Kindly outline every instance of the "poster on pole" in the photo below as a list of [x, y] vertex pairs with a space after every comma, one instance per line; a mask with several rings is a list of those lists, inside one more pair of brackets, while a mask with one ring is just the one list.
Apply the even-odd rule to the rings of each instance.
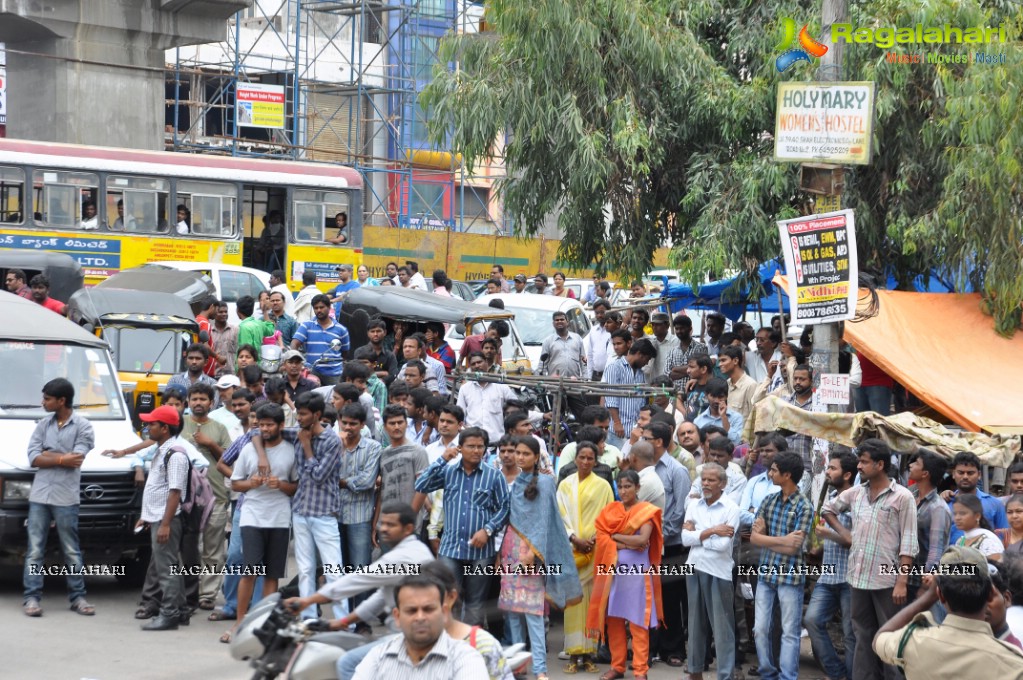
[[237, 125], [241, 126], [284, 129], [285, 125], [285, 86], [238, 82], [236, 88], [236, 117]]
[[6, 82], [7, 80], [5, 70], [6, 69], [0, 68], [0, 125], [6, 125], [7, 112], [6, 99]]
[[875, 84], [866, 82], [779, 82], [777, 96], [774, 159], [783, 162], [817, 162], [839, 164], [870, 164], [871, 154]]
[[782, 221], [778, 223], [786, 266], [791, 318], [792, 325], [808, 325], [834, 322], [851, 319], [855, 316], [858, 290], [858, 267], [855, 234], [854, 213], [851, 209]]

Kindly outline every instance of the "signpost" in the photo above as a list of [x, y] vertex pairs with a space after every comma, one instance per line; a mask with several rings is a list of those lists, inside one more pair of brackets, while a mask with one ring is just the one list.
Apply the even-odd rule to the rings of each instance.
[[850, 319], [855, 316], [858, 290], [858, 267], [855, 234], [854, 214], [851, 209], [778, 222], [788, 276], [788, 292], [791, 308], [791, 324], [796, 325], [822, 324]]
[[833, 405], [848, 406], [850, 402], [850, 386], [848, 374], [836, 374], [826, 373], [820, 375], [820, 383], [816, 394], [823, 405]]
[[284, 129], [285, 125], [285, 86], [238, 82], [236, 90], [236, 121], [238, 126]]
[[873, 82], [778, 82], [774, 157], [776, 161], [793, 162], [818, 162], [840, 164], [869, 164], [872, 150], [871, 146], [875, 87]]

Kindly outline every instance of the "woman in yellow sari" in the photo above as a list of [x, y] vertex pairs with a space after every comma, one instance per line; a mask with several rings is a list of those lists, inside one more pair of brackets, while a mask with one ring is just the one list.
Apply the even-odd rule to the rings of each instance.
[[610, 503], [614, 502], [614, 495], [610, 485], [603, 479], [593, 473], [598, 453], [596, 444], [584, 440], [577, 445], [574, 460], [578, 471], [570, 475], [559, 485], [557, 494], [558, 508], [570, 541], [583, 592], [583, 598], [580, 603], [566, 608], [564, 616], [565, 638], [565, 650], [571, 661], [565, 669], [566, 673], [572, 674], [582, 670], [589, 673], [598, 672], [592, 657], [597, 648], [596, 640], [585, 635], [585, 625], [593, 584], [594, 573], [593, 564], [596, 530], [595, 521], [600, 512]]

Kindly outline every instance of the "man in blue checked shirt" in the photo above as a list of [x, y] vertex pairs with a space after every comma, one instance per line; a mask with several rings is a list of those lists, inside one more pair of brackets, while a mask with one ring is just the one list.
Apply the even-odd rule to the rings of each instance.
[[[295, 445], [299, 480], [292, 504], [293, 519], [294, 551], [298, 569], [300, 597], [309, 597], [317, 590], [317, 565], [315, 557], [319, 554], [320, 564], [325, 566], [325, 577], [328, 583], [338, 579], [342, 571], [342, 557], [338, 519], [341, 508], [340, 485], [340, 462], [341, 440], [335, 432], [320, 423], [325, 406], [322, 396], [313, 392], [300, 394], [295, 403], [298, 428], [282, 429], [282, 437]], [[251, 440], [259, 457], [259, 470], [269, 468], [261, 438], [257, 433]], [[347, 601], [334, 604], [335, 619], [348, 615]], [[302, 613], [305, 618], [315, 618], [315, 607], [310, 607]]]
[[[331, 301], [329, 296], [322, 294], [313, 297], [311, 303], [315, 318], [304, 322], [297, 327], [291, 345], [291, 349], [304, 349], [307, 363], [312, 367], [312, 371], [320, 380], [322, 386], [334, 385], [342, 373], [343, 365], [339, 355], [331, 350], [331, 343], [336, 339], [341, 344], [338, 351], [342, 354], [349, 351], [350, 347], [349, 333], [345, 327], [330, 318]], [[332, 359], [336, 356], [338, 360], [316, 365], [318, 359]]]
[[[483, 429], [472, 427], [460, 432], [457, 447], [450, 447], [424, 471], [417, 481], [413, 507], [418, 513], [426, 498], [426, 494], [440, 489], [444, 490], [445, 525], [440, 544], [439, 557], [455, 572], [459, 593], [464, 593], [462, 621], [472, 626], [483, 624], [483, 605], [491, 578], [482, 571], [492, 565], [496, 551], [493, 538], [507, 523], [509, 515], [509, 500], [508, 485], [501, 471], [480, 464], [490, 441]], [[448, 464], [460, 455], [462, 460], [456, 464]]]

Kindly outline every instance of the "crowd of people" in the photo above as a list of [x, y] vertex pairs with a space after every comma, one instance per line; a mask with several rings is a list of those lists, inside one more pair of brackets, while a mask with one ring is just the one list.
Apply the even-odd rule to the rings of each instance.
[[[262, 594], [294, 590], [289, 606], [306, 617], [330, 617], [334, 628], [369, 634], [376, 617], [393, 611], [387, 636], [347, 653], [338, 664], [339, 678], [370, 678], [391, 670], [413, 677], [503, 678], [512, 673], [492, 651], [507, 643], [528, 642], [533, 677], [544, 680], [555, 655], [570, 673], [599, 673], [603, 680], [646, 675], [654, 662], [681, 668], [697, 680], [714, 664], [718, 677], [797, 678], [803, 629], [825, 675], [832, 680], [894, 678], [900, 666], [910, 678], [953, 677], [926, 670], [956, 649], [962, 673], [990, 661], [999, 679], [1023, 675], [1023, 462], [1009, 468], [1004, 490], [983, 479], [981, 460], [965, 451], [950, 459], [923, 448], [901, 457], [878, 438], [819, 457], [808, 434], [757, 430], [749, 422], [756, 403], [771, 394], [803, 409], [811, 409], [815, 374], [806, 361], [810, 341], [784, 343], [779, 327], [752, 328], [709, 313], [700, 340], [688, 315], [615, 308], [603, 297], [592, 297], [596, 326], [584, 339], [567, 330], [564, 313], [553, 313], [541, 374], [591, 381], [592, 394], [567, 401], [580, 424], [576, 439], [556, 451], [538, 432], [546, 414], [532, 412], [513, 388], [495, 379], [508, 324], [496, 320], [483, 335], [467, 337], [459, 356], [444, 342], [444, 324], [368, 323], [366, 345], [354, 348], [335, 308], [359, 284], [343, 265], [341, 286], [324, 295], [308, 274], [294, 299], [280, 271], [261, 314], [252, 296], [237, 300], [239, 326], [228, 325], [225, 304], [210, 298], [198, 317], [210, 341], [188, 346], [185, 371], [170, 380], [158, 408], [143, 416], [145, 441], [111, 456], [130, 456], [144, 490], [141, 524], [152, 532], [153, 559], [135, 616], [151, 631], [176, 629], [202, 609], [211, 621], [237, 622]], [[29, 566], [42, 560], [39, 533], [60, 516], [58, 493], [91, 445], [88, 421], [74, 414], [70, 385], [53, 381], [44, 388], [45, 417], [32, 440], [28, 458], [39, 470], [32, 490], [24, 605], [27, 616], [41, 615], [41, 579], [29, 578]], [[887, 413], [893, 391], [875, 367], [847, 352], [843, 368], [857, 388], [875, 387], [864, 400]], [[213, 491], [212, 510], [200, 526], [189, 525], [181, 511], [190, 470], [203, 467]], [[282, 375], [264, 380], [258, 348], [269, 341], [284, 347]], [[418, 268], [396, 267], [390, 285], [427, 288]], [[563, 611], [564, 636], [561, 650], [546, 646], [551, 611]], [[72, 606], [81, 614], [94, 614], [82, 582], [68, 578]], [[523, 292], [526, 277], [505, 278], [496, 264], [488, 285]], [[813, 476], [823, 473], [829, 493], [821, 507], [809, 493]], [[376, 565], [422, 565], [419, 575], [404, 578]], [[435, 272], [433, 293], [449, 293], [445, 272]], [[429, 649], [443, 649], [444, 671], [431, 667]], [[294, 583], [285, 584], [289, 550], [298, 566]], [[621, 397], [638, 384], [660, 389]], [[344, 361], [320, 363], [331, 352], [344, 354]], [[480, 653], [465, 657], [463, 639]]]

